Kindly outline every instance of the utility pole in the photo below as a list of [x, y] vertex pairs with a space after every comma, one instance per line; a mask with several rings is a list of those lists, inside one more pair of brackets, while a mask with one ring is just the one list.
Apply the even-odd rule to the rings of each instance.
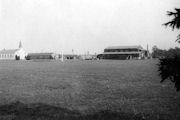
[[149, 50], [149, 45], [147, 43], [147, 57], [149, 58], [150, 55]]
[[63, 56], [63, 51], [62, 49], [61, 58], [62, 63], [64, 61]]

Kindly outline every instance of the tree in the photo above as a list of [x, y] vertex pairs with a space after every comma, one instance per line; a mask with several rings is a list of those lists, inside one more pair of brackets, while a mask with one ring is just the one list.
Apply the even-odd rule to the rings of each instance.
[[[163, 82], [163, 81], [168, 79], [175, 84], [175, 87], [177, 91], [180, 91], [180, 49], [178, 48], [174, 48], [176, 49], [170, 49], [165, 53], [165, 57], [160, 59], [160, 63], [158, 64], [161, 78], [162, 78], [161, 82]], [[174, 18], [170, 21], [164, 24], [165, 26], [169, 26], [170, 27], [174, 30], [176, 27], [176, 29], [180, 29], [180, 9], [176, 8], [175, 7], [175, 12], [168, 11], [167, 14], [169, 16], [173, 16]], [[176, 41], [178, 41], [179, 44], [180, 42], [180, 34], [179, 34]]]
[[162, 79], [161, 82], [163, 82], [168, 79], [172, 82], [173, 82], [177, 91], [180, 91], [180, 50], [179, 48], [171, 49], [173, 48], [169, 49], [166, 53], [164, 58], [160, 59], [160, 63], [158, 64], [159, 66], [160, 75]]
[[[172, 16], [174, 18], [172, 20], [164, 24], [163, 25], [171, 27], [174, 31], [175, 27], [176, 29], [180, 29], [180, 9], [179, 8], [175, 8], [175, 12], [168, 11], [167, 14], [168, 16]], [[177, 38], [176, 42], [177, 40], [180, 44], [180, 33], [177, 37]]]
[[166, 50], [159, 49], [156, 45], [152, 47], [152, 57], [155, 58], [164, 58], [166, 51]]

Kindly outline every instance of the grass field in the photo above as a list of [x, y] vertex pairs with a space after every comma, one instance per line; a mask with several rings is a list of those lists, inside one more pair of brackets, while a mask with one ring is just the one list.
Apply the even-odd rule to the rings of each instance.
[[[63, 62], [57, 61], [43, 61], [39, 62], [27, 61], [0, 61], [0, 119], [12, 119], [12, 116], [20, 116], [20, 113], [14, 115], [11, 109], [20, 109], [24, 111], [30, 106], [45, 105], [45, 109], [41, 108], [41, 113], [51, 108], [52, 109], [50, 113], [57, 117], [54, 110], [53, 114], [52, 111], [56, 108], [71, 111], [70, 113], [79, 115], [85, 119], [99, 119], [98, 114], [105, 116], [110, 114], [111, 117], [118, 113], [119, 118], [123, 117], [129, 119], [134, 119], [133, 115], [139, 119], [180, 119], [180, 94], [175, 91], [173, 84], [167, 81], [162, 84], [160, 82], [160, 78], [158, 75], [157, 60], [136, 60], [122, 61], [98, 60], [96, 61], [67, 61]], [[119, 119], [116, 117], [112, 119]]]

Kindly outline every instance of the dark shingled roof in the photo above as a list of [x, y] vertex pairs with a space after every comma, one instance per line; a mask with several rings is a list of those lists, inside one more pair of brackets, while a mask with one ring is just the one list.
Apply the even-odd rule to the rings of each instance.
[[140, 54], [140, 52], [103, 52], [105, 53], [101, 53], [104, 54]]
[[113, 46], [105, 48], [106, 49], [143, 49], [142, 46], [138, 45], [134, 46]]
[[20, 49], [4, 49], [0, 51], [0, 54], [13, 54]]

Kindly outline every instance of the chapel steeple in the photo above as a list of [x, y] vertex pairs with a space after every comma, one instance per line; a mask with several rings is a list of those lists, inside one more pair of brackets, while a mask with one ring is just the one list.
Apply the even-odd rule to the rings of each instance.
[[19, 45], [19, 49], [23, 48], [22, 47], [22, 44], [20, 40]]

